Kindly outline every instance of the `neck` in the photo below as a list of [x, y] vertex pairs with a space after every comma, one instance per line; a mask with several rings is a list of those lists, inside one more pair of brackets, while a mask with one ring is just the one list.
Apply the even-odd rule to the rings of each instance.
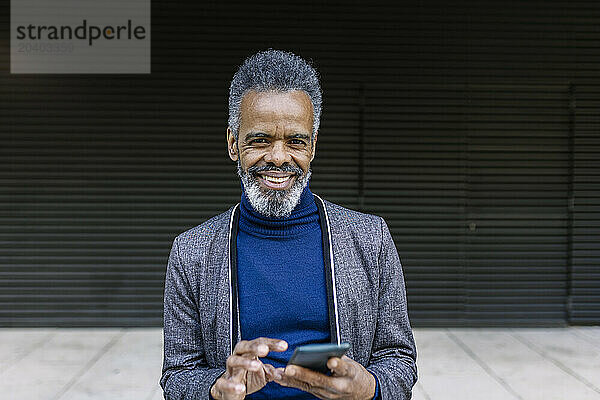
[[312, 193], [308, 183], [302, 193], [298, 203], [291, 213], [289, 217], [278, 218], [268, 217], [256, 211], [251, 204], [242, 186], [242, 193], [240, 205], [240, 215], [239, 226], [240, 230], [259, 236], [268, 237], [295, 236], [314, 228], [314, 224], [318, 224], [318, 210]]

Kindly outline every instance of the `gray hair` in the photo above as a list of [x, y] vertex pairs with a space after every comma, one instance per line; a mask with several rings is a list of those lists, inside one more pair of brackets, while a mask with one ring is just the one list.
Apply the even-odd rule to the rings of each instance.
[[238, 138], [240, 121], [240, 109], [243, 96], [251, 89], [258, 92], [273, 91], [285, 92], [295, 90], [304, 90], [310, 98], [313, 108], [313, 124], [312, 141], [319, 127], [322, 103], [322, 93], [317, 72], [307, 61], [292, 53], [279, 50], [268, 49], [248, 57], [234, 75], [230, 85], [229, 96], [229, 116], [228, 123], [233, 132], [236, 139]]

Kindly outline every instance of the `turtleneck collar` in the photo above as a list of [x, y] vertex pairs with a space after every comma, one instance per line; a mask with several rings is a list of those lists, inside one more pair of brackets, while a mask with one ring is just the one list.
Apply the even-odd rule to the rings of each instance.
[[308, 183], [304, 189], [296, 206], [289, 217], [285, 218], [277, 218], [267, 217], [257, 212], [251, 204], [242, 186], [242, 193], [240, 205], [239, 230], [252, 235], [263, 237], [293, 237], [304, 233], [309, 230], [320, 228], [319, 221], [318, 209]]

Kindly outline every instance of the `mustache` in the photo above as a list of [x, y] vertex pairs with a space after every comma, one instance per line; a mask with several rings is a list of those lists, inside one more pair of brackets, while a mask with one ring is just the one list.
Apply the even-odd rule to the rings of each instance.
[[268, 171], [287, 172], [291, 172], [297, 174], [300, 178], [304, 173], [304, 171], [298, 167], [293, 166], [288, 164], [285, 164], [279, 167], [273, 165], [259, 166], [253, 166], [248, 168], [247, 171], [248, 174], [257, 174], [261, 172]]

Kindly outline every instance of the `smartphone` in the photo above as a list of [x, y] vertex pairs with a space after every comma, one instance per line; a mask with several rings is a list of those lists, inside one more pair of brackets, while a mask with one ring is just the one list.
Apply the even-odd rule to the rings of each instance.
[[350, 343], [344, 342], [339, 345], [330, 343], [302, 345], [296, 348], [288, 363], [288, 364], [298, 365], [325, 374], [329, 372], [329, 368], [327, 366], [327, 361], [332, 357], [341, 357], [351, 348]]

